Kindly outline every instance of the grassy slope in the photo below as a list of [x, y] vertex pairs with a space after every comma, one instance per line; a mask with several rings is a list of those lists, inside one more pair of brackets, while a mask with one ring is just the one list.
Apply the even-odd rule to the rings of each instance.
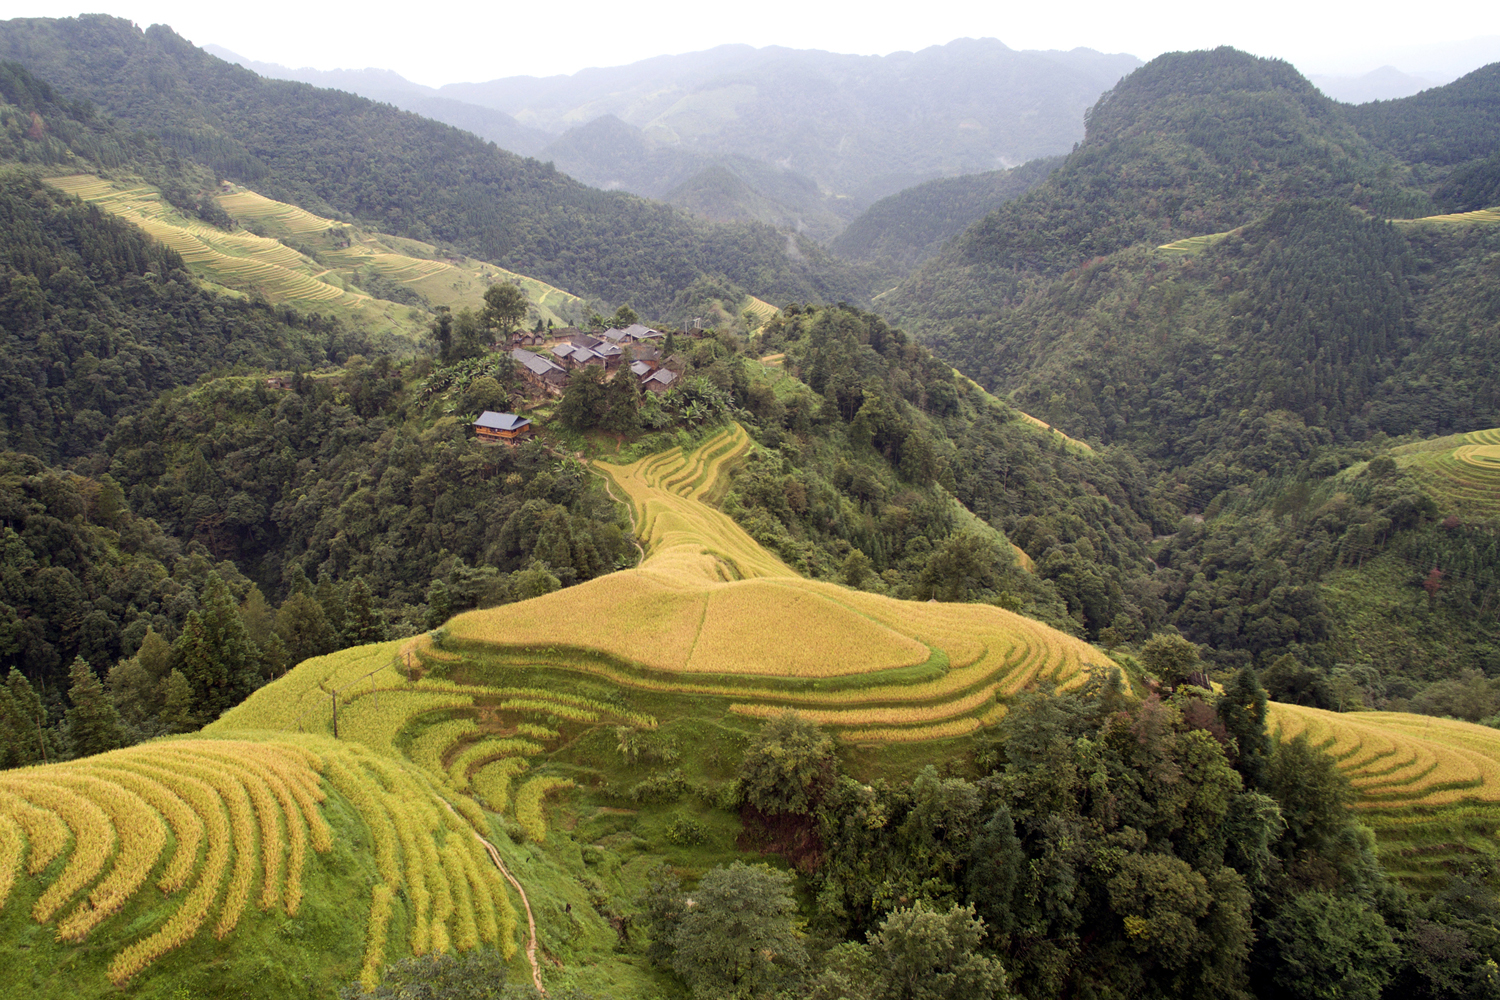
[[239, 187], [218, 196], [220, 205], [246, 228], [228, 232], [187, 217], [167, 203], [156, 189], [138, 180], [108, 180], [89, 174], [50, 178], [48, 182], [140, 227], [157, 240], [179, 252], [194, 271], [209, 282], [238, 294], [259, 294], [274, 303], [340, 316], [358, 328], [421, 334], [429, 318], [427, 312], [369, 295], [355, 283], [370, 273], [395, 282], [427, 299], [428, 303], [455, 308], [481, 308], [486, 287], [494, 281], [518, 281], [540, 316], [565, 326], [579, 315], [583, 301], [551, 285], [477, 261], [443, 259], [432, 245], [379, 233], [363, 232]]

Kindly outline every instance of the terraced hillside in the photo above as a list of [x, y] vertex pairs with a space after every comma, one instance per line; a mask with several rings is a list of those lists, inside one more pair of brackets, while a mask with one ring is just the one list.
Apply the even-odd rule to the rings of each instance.
[[1445, 437], [1398, 447], [1388, 453], [1400, 468], [1417, 476], [1445, 514], [1455, 514], [1468, 518], [1500, 517], [1500, 427]]
[[[1102, 658], [1081, 641], [992, 606], [903, 602], [800, 578], [706, 501], [753, 446], [742, 428], [732, 425], [690, 452], [679, 449], [602, 470], [633, 510], [647, 556], [639, 567], [523, 603], [461, 615], [436, 635], [360, 647], [305, 661], [192, 738], [168, 739], [79, 761], [0, 773], [0, 941], [33, 941], [17, 974], [47, 996], [47, 970], [71, 963], [70, 995], [105, 996], [121, 987], [152, 997], [194, 974], [269, 947], [318, 957], [301, 975], [328, 988], [356, 977], [372, 984], [383, 965], [405, 955], [494, 944], [543, 982], [536, 950], [564, 940], [608, 964], [617, 937], [575, 875], [540, 886], [506, 866], [535, 865], [534, 849], [548, 840], [547, 798], [580, 783], [607, 797], [615, 748], [668, 723], [709, 728], [731, 742], [753, 729], [755, 720], [793, 707], [865, 748], [958, 736], [1001, 717], [1005, 699], [1035, 680], [1075, 687]], [[295, 984], [267, 978], [253, 995], [285, 995]], [[535, 913], [527, 890], [547, 892], [555, 905]], [[607, 981], [631, 970], [609, 966]]]
[[221, 207], [246, 228], [227, 232], [180, 213], [150, 185], [83, 174], [49, 179], [50, 183], [136, 225], [162, 243], [176, 250], [197, 275], [234, 292], [261, 295], [272, 302], [290, 304], [305, 310], [340, 315], [361, 328], [419, 333], [430, 318], [424, 312], [366, 293], [359, 283], [375, 276], [421, 296], [428, 303], [456, 308], [481, 306], [485, 289], [495, 281], [518, 281], [542, 319], [565, 324], [577, 318], [582, 301], [552, 286], [478, 261], [441, 258], [434, 246], [380, 234], [369, 234], [238, 187], [219, 196]]
[[738, 525], [703, 502], [728, 464], [746, 456], [751, 446], [743, 429], [735, 425], [688, 453], [677, 448], [624, 466], [598, 464], [631, 505], [647, 557], [639, 567], [516, 605], [466, 613], [447, 625], [447, 646], [477, 665], [519, 670], [562, 671], [603, 680], [628, 696], [676, 714], [690, 698], [695, 713], [717, 710], [755, 718], [794, 708], [856, 742], [911, 742], [964, 734], [1003, 716], [1005, 699], [1036, 680], [1068, 688], [1083, 683], [1091, 666], [1106, 662], [1090, 646], [1016, 614], [988, 606], [906, 602], [801, 578], [751, 539]]
[[1382, 862], [1396, 878], [1433, 889], [1442, 883], [1449, 865], [1496, 855], [1496, 838], [1500, 833], [1500, 730], [1432, 716], [1384, 712], [1341, 713], [1273, 703], [1268, 720], [1271, 729], [1285, 739], [1305, 734], [1310, 743], [1333, 755], [1360, 795], [1355, 806], [1363, 812], [1363, 821], [1375, 831]]
[[[251, 937], [261, 937], [267, 916], [281, 927], [324, 927], [335, 912], [366, 912], [361, 943], [324, 941], [318, 978], [346, 981], [357, 974], [368, 984], [394, 955], [492, 945], [514, 955], [516, 919], [504, 882], [479, 835], [490, 831], [482, 812], [463, 797], [445, 797], [438, 784], [418, 767], [327, 736], [237, 733], [234, 738], [195, 738], [159, 742], [66, 763], [0, 773], [0, 899], [10, 939], [30, 937], [36, 944], [25, 968], [14, 968], [8, 978], [16, 985], [63, 962], [86, 974], [78, 982], [123, 987], [157, 965], [171, 982], [206, 957], [246, 923]], [[365, 845], [367, 877], [352, 876], [350, 850]], [[335, 899], [329, 896], [329, 865], [350, 877]], [[24, 918], [42, 926], [42, 935], [20, 933], [15, 924]], [[313, 914], [302, 912], [309, 897], [316, 897]]]

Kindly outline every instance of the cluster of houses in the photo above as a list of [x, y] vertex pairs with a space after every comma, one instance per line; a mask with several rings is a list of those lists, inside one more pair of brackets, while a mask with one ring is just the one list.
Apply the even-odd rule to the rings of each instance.
[[559, 397], [565, 388], [569, 371], [598, 364], [608, 373], [620, 368], [628, 351], [632, 361], [628, 369], [646, 391], [663, 392], [677, 379], [677, 373], [668, 367], [663, 355], [666, 334], [638, 323], [623, 329], [608, 329], [598, 336], [577, 332], [543, 352], [533, 352], [520, 345], [512, 349], [510, 356], [520, 364], [525, 380], [537, 391]]
[[[560, 330], [519, 332], [514, 335], [510, 355], [521, 367], [521, 373], [533, 391], [556, 397], [563, 395], [571, 371], [591, 365], [598, 365], [618, 378], [634, 377], [644, 390], [659, 393], [665, 392], [679, 377], [680, 367], [664, 356], [666, 334], [639, 323], [623, 329], [609, 329], [596, 336], [570, 328]], [[531, 420], [513, 414], [485, 411], [474, 423], [477, 439], [514, 445], [532, 435]], [[544, 350], [532, 351], [529, 347], [545, 348], [547, 341], [560, 337], [566, 338]], [[627, 355], [632, 359], [627, 372], [621, 369]]]

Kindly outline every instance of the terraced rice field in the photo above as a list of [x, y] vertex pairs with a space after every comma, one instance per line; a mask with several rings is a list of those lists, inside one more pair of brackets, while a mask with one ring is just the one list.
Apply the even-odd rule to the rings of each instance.
[[775, 316], [779, 311], [777, 306], [751, 295], [746, 310], [752, 312], [760, 322], [764, 322]]
[[1463, 518], [1483, 518], [1500, 516], [1500, 429], [1488, 429], [1421, 442], [1393, 449], [1388, 453], [1402, 469], [1417, 474], [1444, 514], [1455, 514]]
[[[261, 294], [271, 301], [344, 316], [360, 325], [417, 332], [426, 322], [404, 306], [372, 297], [355, 286], [361, 274], [372, 273], [395, 281], [423, 295], [431, 304], [456, 308], [482, 306], [484, 290], [495, 281], [518, 281], [542, 319], [565, 324], [582, 309], [581, 300], [545, 283], [477, 261], [443, 259], [431, 245], [380, 234], [371, 234], [238, 187], [217, 197], [222, 208], [247, 229], [226, 232], [179, 213], [150, 185], [104, 180], [91, 174], [51, 179], [49, 183], [134, 223], [160, 242], [178, 251], [194, 272], [215, 283], [238, 292]], [[322, 263], [282, 242], [290, 241], [315, 253]]]
[[[350, 804], [371, 832], [378, 881], [366, 899], [349, 902], [370, 907], [362, 976], [369, 985], [391, 956], [491, 944], [513, 955], [516, 922], [505, 885], [476, 834], [488, 827], [477, 808], [452, 809], [440, 787], [418, 768], [326, 736], [165, 740], [72, 762], [0, 773], [0, 907], [23, 881], [36, 890], [30, 916], [62, 941], [83, 944], [102, 937], [115, 950], [106, 975], [119, 988], [173, 951], [205, 933], [225, 941], [253, 911], [298, 914], [308, 868], [334, 847], [334, 832], [323, 814], [323, 804], [334, 792]], [[397, 895], [410, 901], [409, 934], [398, 942], [389, 934], [393, 900]]]
[[1233, 230], [1219, 233], [1209, 234], [1187, 238], [1159, 246], [1158, 250], [1172, 256], [1185, 256], [1200, 252], [1209, 248], [1230, 235]]
[[[640, 566], [524, 603], [462, 614], [447, 625], [455, 646], [467, 654], [594, 674], [626, 689], [720, 699], [725, 711], [762, 718], [791, 707], [861, 742], [891, 742], [956, 736], [998, 719], [1005, 699], [1040, 680], [1065, 688], [1083, 684], [1091, 667], [1106, 662], [1090, 647], [1029, 619], [989, 606], [906, 602], [800, 577], [702, 499], [714, 492], [728, 465], [749, 453], [748, 435], [734, 425], [687, 453], [676, 449], [624, 466], [598, 464], [631, 507], [647, 557]], [[609, 620], [629, 627], [600, 628], [600, 608]]]
[[180, 214], [152, 187], [107, 181], [89, 174], [50, 180], [55, 185], [139, 226], [155, 239], [177, 251], [191, 267], [218, 283], [241, 292], [257, 292], [274, 301], [326, 307], [339, 300], [369, 299], [364, 294], [321, 279], [328, 271], [279, 241], [243, 231], [226, 232]]
[[1413, 220], [1394, 220], [1399, 224], [1409, 225], [1422, 224], [1454, 224], [1463, 225], [1500, 223], [1500, 207], [1492, 207], [1486, 209], [1462, 213], [1425, 217]]
[[398, 282], [425, 297], [432, 304], [455, 308], [481, 308], [485, 289], [496, 281], [517, 281], [542, 318], [564, 326], [582, 312], [582, 300], [544, 282], [479, 261], [443, 258], [432, 244], [383, 234], [366, 232], [265, 197], [247, 189], [237, 188], [219, 197], [219, 204], [233, 217], [278, 238], [293, 239], [316, 246], [320, 256], [348, 280], [366, 270]]
[[1500, 730], [1432, 716], [1382, 712], [1340, 713], [1272, 703], [1268, 726], [1285, 740], [1304, 733], [1309, 741], [1334, 756], [1360, 795], [1356, 805], [1363, 813], [1363, 821], [1375, 830], [1383, 863], [1405, 881], [1435, 885], [1446, 877], [1446, 866], [1480, 855], [1496, 855], [1500, 829]]

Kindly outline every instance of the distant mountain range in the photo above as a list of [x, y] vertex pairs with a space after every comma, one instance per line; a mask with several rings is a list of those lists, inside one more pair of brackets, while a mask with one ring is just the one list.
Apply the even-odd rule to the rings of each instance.
[[1016, 51], [993, 39], [962, 39], [918, 52], [876, 57], [737, 45], [549, 78], [521, 77], [427, 89], [386, 70], [295, 70], [248, 60], [218, 46], [207, 50], [265, 76], [346, 90], [470, 130], [506, 149], [552, 162], [562, 171], [594, 186], [663, 199], [718, 221], [765, 221], [827, 239], [873, 201], [928, 180], [995, 170], [1067, 151], [1083, 137], [1083, 112], [1120, 78], [1141, 64], [1134, 56], [1077, 49], [1067, 52]]
[[1356, 104], [1407, 97], [1429, 88], [1439, 85], [1441, 81], [1405, 73], [1388, 65], [1358, 76], [1312, 74], [1307, 78], [1325, 95], [1343, 103]]

